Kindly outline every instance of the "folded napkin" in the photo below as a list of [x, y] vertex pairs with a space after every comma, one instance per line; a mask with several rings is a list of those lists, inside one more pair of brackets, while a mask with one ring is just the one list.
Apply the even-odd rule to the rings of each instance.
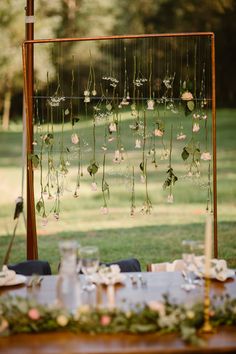
[[166, 272], [182, 271], [184, 268], [184, 264], [182, 260], [178, 259], [172, 262], [165, 262], [161, 263], [151, 264], [151, 271], [153, 272], [157, 272], [168, 271]]
[[121, 273], [119, 265], [113, 264], [107, 267], [102, 265], [99, 269], [97, 273], [95, 273], [92, 277], [92, 281], [96, 282], [97, 283], [109, 285], [108, 284], [122, 283], [124, 281], [125, 277], [125, 275]]
[[9, 270], [7, 266], [5, 265], [3, 265], [2, 270], [0, 273], [0, 286], [2, 286], [6, 285], [10, 283], [14, 280], [16, 276], [16, 272], [13, 270]]
[[[213, 258], [215, 259], [211, 259], [210, 278], [219, 280], [220, 281], [224, 281], [229, 278], [234, 276], [235, 272], [227, 267], [227, 263], [225, 260], [221, 259], [217, 259]], [[195, 257], [194, 263], [191, 265], [191, 269], [196, 275], [201, 276], [201, 277], [205, 275], [205, 257], [203, 256], [198, 256], [200, 257]]]

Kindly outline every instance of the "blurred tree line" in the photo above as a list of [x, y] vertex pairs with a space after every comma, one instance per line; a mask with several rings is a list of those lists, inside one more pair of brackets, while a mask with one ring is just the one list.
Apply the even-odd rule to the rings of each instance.
[[[35, 0], [35, 38], [43, 38], [97, 36], [123, 34], [165, 33], [186, 32], [201, 31], [199, 32], [212, 31], [216, 34], [216, 68], [217, 90], [217, 104], [221, 106], [236, 106], [236, 71], [234, 66], [236, 62], [235, 40], [236, 34], [236, 0], [135, 0], [131, 1], [123, 0]], [[22, 69], [21, 44], [24, 39], [25, 27], [24, 21], [26, 0], [3, 0], [0, 5], [0, 25], [1, 41], [0, 62], [0, 116], [3, 129], [8, 129], [9, 118], [14, 119], [20, 116], [22, 111], [22, 88], [23, 84]], [[44, 55], [35, 63], [36, 77], [40, 77], [40, 71], [46, 61], [51, 61], [51, 54], [45, 46]], [[68, 44], [68, 54], [70, 49]]]

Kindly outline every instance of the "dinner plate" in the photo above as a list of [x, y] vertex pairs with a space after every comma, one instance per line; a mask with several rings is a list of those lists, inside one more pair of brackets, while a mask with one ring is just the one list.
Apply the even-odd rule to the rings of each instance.
[[6, 286], [11, 286], [16, 285], [23, 284], [25, 283], [27, 279], [24, 275], [18, 274], [17, 273], [13, 280], [7, 282], [6, 284], [0, 285], [1, 287]]

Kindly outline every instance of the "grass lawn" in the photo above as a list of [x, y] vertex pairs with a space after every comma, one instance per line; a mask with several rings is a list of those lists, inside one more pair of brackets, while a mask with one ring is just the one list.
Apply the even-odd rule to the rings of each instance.
[[[204, 235], [206, 188], [206, 182], [205, 177], [199, 181], [185, 178], [185, 166], [177, 157], [183, 146], [176, 142], [173, 151], [173, 167], [179, 179], [174, 190], [175, 203], [171, 204], [166, 204], [167, 192], [162, 189], [162, 185], [165, 178], [165, 170], [157, 173], [154, 166], [150, 167], [148, 174], [149, 181], [148, 186], [153, 208], [150, 215], [144, 215], [140, 213], [144, 198], [144, 186], [136, 182], [136, 213], [134, 217], [130, 217], [130, 180], [131, 172], [129, 163], [119, 165], [118, 170], [114, 170], [112, 162], [112, 154], [107, 153], [107, 177], [109, 181], [111, 195], [109, 203], [109, 215], [101, 215], [100, 208], [103, 202], [101, 192], [94, 193], [90, 191], [90, 177], [85, 174], [81, 181], [82, 186], [79, 198], [72, 198], [75, 184], [76, 159], [71, 159], [70, 173], [64, 187], [64, 195], [61, 202], [61, 214], [58, 222], [50, 215], [46, 228], [42, 226], [41, 218], [37, 217], [37, 222], [39, 258], [48, 260], [52, 267], [52, 271], [56, 273], [59, 260], [58, 241], [62, 239], [77, 239], [81, 245], [99, 245], [102, 261], [111, 261], [131, 257], [136, 257], [140, 260], [143, 270], [147, 269], [145, 264], [152, 262], [170, 261], [181, 257], [181, 240], [186, 238], [203, 239]], [[226, 259], [230, 267], [236, 267], [236, 143], [235, 139], [236, 121], [236, 110], [220, 109], [217, 113], [217, 174], [218, 196], [218, 231], [219, 257]], [[13, 216], [14, 212], [14, 201], [21, 193], [21, 125], [11, 125], [9, 132], [0, 132], [0, 173], [1, 177], [0, 192], [0, 259], [2, 259], [10, 239], [14, 226]], [[14, 245], [10, 259], [11, 263], [24, 260], [26, 252], [26, 241], [24, 221], [21, 216]], [[140, 161], [140, 152], [132, 149], [132, 141], [126, 132], [124, 124], [124, 143], [128, 160]], [[81, 122], [81, 130], [88, 139], [89, 147], [91, 138], [91, 123]], [[35, 200], [39, 199], [39, 171], [35, 172]], [[100, 140], [96, 144], [102, 144], [103, 136], [103, 127], [101, 126]], [[85, 158], [89, 159], [91, 149], [87, 150]], [[101, 180], [102, 168], [100, 168], [97, 178]], [[69, 142], [69, 131], [65, 136]], [[98, 159], [102, 161], [100, 152]], [[86, 173], [86, 163], [83, 168]]]

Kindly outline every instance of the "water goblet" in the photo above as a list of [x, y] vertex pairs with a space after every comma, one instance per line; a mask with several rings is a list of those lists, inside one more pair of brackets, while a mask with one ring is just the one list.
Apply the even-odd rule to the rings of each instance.
[[191, 269], [194, 262], [194, 253], [193, 249], [194, 241], [190, 240], [183, 240], [182, 242], [182, 246], [183, 250], [182, 257], [184, 265], [184, 270], [183, 272], [185, 280], [185, 283], [181, 285], [181, 289], [182, 288], [187, 291], [189, 291], [195, 288], [196, 287], [192, 279], [191, 274]]
[[80, 268], [86, 277], [85, 280], [85, 284], [86, 284], [84, 288], [85, 290], [90, 291], [94, 290], [95, 286], [92, 282], [92, 276], [97, 272], [99, 265], [99, 252], [98, 247], [94, 246], [87, 246], [85, 247], [81, 247], [79, 253], [79, 262]]

